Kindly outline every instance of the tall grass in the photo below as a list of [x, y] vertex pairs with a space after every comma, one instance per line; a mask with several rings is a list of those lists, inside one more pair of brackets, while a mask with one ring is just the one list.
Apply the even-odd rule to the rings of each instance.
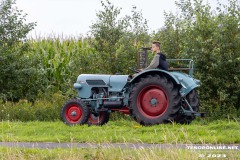
[[[103, 147], [95, 148], [79, 148], [63, 149], [59, 148], [55, 149], [38, 149], [16, 148], [4, 148], [0, 147], [0, 158], [3, 159], [21, 160], [22, 159], [32, 159], [37, 160], [44, 159], [48, 159], [55, 160], [53, 159], [63, 160], [67, 159], [76, 160], [107, 160], [105, 159], [112, 160], [149, 160], [187, 160], [208, 159], [207, 156], [212, 156], [217, 155], [222, 157], [217, 159], [235, 160], [239, 159], [239, 152], [235, 151], [198, 151], [179, 149], [162, 149], [154, 148], [148, 149], [142, 148], [138, 149], [116, 148], [101, 148]], [[210, 158], [213, 159], [215, 158]]]

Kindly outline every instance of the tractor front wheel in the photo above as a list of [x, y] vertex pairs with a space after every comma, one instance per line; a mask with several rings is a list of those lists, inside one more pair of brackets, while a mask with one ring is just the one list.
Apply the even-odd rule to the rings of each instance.
[[100, 125], [100, 126], [105, 124], [109, 121], [109, 117], [110, 115], [108, 111], [102, 111], [98, 113], [90, 113], [89, 116], [88, 121], [88, 125]]
[[85, 105], [85, 103], [78, 99], [74, 99], [67, 102], [64, 105], [62, 109], [61, 114], [62, 121], [68, 125], [75, 125], [79, 124], [81, 125], [86, 123], [88, 119], [89, 112], [89, 108]]

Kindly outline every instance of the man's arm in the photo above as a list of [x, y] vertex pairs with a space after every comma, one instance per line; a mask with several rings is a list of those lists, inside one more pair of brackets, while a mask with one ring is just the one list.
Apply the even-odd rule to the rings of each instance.
[[156, 69], [158, 67], [159, 63], [159, 56], [160, 55], [156, 54], [148, 67], [143, 70]]

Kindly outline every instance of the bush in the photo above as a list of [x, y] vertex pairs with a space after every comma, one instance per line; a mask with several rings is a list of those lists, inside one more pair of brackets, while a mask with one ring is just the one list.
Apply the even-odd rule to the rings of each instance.
[[15, 103], [11, 102], [1, 103], [0, 108], [0, 120], [21, 121], [25, 122], [26, 121], [53, 121], [60, 120], [60, 112], [62, 108], [62, 105], [65, 103], [66, 99], [60, 94], [58, 93], [53, 95], [52, 101], [43, 100], [39, 100], [34, 103], [30, 103], [26, 100], [20, 100], [19, 102]]
[[28, 56], [29, 46], [26, 42], [26, 36], [34, 27], [36, 23], [32, 23], [24, 24], [26, 15], [22, 14], [22, 11], [18, 10], [19, 9], [13, 7], [15, 0], [5, 0], [0, 2], [0, 67], [0, 99], [6, 100], [17, 101], [20, 99], [27, 99], [32, 101], [36, 99], [37, 93], [39, 89], [39, 83], [38, 78], [41, 76], [37, 70], [34, 66], [35, 60]]

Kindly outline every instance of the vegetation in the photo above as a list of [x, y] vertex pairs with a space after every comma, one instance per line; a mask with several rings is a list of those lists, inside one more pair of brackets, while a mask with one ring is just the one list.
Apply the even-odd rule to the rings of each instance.
[[2, 103], [0, 101], [0, 119], [2, 120], [21, 121], [25, 122], [28, 121], [55, 121], [60, 119], [60, 113], [62, 106], [65, 102], [66, 101], [66, 97], [65, 97], [60, 94], [54, 94], [52, 98], [55, 101], [36, 101], [34, 105], [31, 104], [33, 103], [29, 103], [25, 100], [20, 100], [19, 102], [15, 103], [10, 102]]
[[191, 150], [173, 149], [156, 149], [158, 148], [144, 149], [145, 148], [138, 149], [104, 148], [100, 147], [95, 149], [90, 148], [78, 149], [74, 148], [68, 149], [59, 149], [61, 148], [53, 149], [44, 149], [10, 148], [4, 148], [0, 147], [0, 159], [33, 159], [37, 160], [46, 159], [50, 159], [55, 160], [53, 159], [62, 160], [69, 159], [94, 160], [106, 160], [104, 159], [113, 160], [127, 159], [136, 160], [140, 159], [145, 160], [183, 160], [187, 159], [196, 160], [203, 156], [208, 157], [208, 156], [215, 158], [215, 156], [221, 156], [221, 158], [235, 160], [239, 159], [239, 155], [237, 151], [195, 151]]
[[[81, 142], [104, 143], [157, 143], [180, 144], [184, 143], [195, 144], [240, 144], [239, 132], [240, 128], [239, 122], [240, 112], [240, 75], [239, 71], [240, 65], [240, 5], [237, 0], [229, 0], [226, 6], [219, 4], [216, 9], [212, 9], [208, 4], [204, 4], [202, 0], [182, 0], [175, 3], [180, 12], [175, 15], [171, 13], [165, 13], [165, 25], [157, 31], [149, 33], [147, 22], [136, 7], [132, 7], [132, 14], [119, 17], [122, 9], [116, 7], [108, 0], [102, 1], [102, 9], [97, 14], [97, 19], [91, 26], [91, 35], [85, 38], [76, 36], [65, 39], [61, 37], [53, 37], [33, 39], [27, 39], [26, 35], [35, 27], [36, 23], [26, 23], [26, 14], [14, 7], [15, 0], [0, 0], [0, 106], [1, 132], [0, 141], [19, 142], [23, 141], [32, 142]], [[59, 121], [61, 107], [67, 99], [73, 98], [76, 94], [72, 86], [78, 75], [82, 73], [131, 74], [128, 67], [137, 67], [139, 47], [150, 45], [151, 40], [160, 40], [162, 45], [162, 51], [170, 58], [192, 58], [196, 64], [195, 77], [201, 80], [200, 94], [201, 110], [207, 112], [209, 117], [206, 119], [196, 120], [190, 125], [169, 124], [144, 127], [135, 122], [130, 120], [129, 116], [124, 116], [117, 114], [111, 114], [110, 122], [103, 126], [90, 126], [85, 125], [72, 127], [66, 125]], [[7, 159], [198, 159], [202, 156], [226, 155], [226, 159], [239, 159], [239, 151], [214, 151], [204, 150], [198, 151], [178, 149], [166, 149], [150, 148], [146, 149], [108, 148], [100, 148], [38, 149], [0, 147], [0, 159]]]
[[[99, 59], [98, 64], [100, 68], [100, 72], [104, 73], [108, 73], [112, 74], [119, 73], [125, 74], [128, 73], [128, 68], [133, 66], [137, 66], [137, 53], [139, 48], [143, 46], [148, 42], [150, 37], [147, 33], [148, 29], [147, 22], [142, 16], [142, 13], [137, 11], [136, 7], [132, 7], [132, 15], [127, 15], [123, 18], [119, 18], [120, 13], [121, 9], [117, 8], [107, 0], [106, 3], [102, 2], [103, 10], [97, 13], [97, 20], [91, 27], [91, 31], [93, 38], [92, 46], [95, 48], [98, 53]], [[114, 65], [109, 65], [113, 62], [115, 62]]]
[[154, 34], [154, 38], [161, 40], [163, 47], [163, 51], [167, 53], [168, 56], [176, 58], [192, 58], [195, 62], [195, 77], [201, 80], [200, 95], [202, 109], [209, 113], [209, 115], [216, 119], [220, 117], [224, 118], [229, 115], [236, 116], [237, 111], [239, 117], [240, 105], [240, 76], [239, 72], [240, 64], [240, 30], [239, 26], [240, 20], [240, 5], [238, 1], [234, 0], [229, 0], [229, 4], [227, 6], [219, 4], [215, 10], [212, 10], [209, 4], [203, 4], [202, 0], [187, 0], [176, 3], [181, 12], [177, 15], [169, 14], [165, 13], [166, 20], [165, 21], [165, 27]]
[[80, 126], [68, 126], [60, 121], [52, 122], [41, 122], [37, 121], [31, 122], [15, 122], [5, 121], [1, 122], [0, 128], [1, 134], [0, 141], [19, 142], [71, 142], [104, 143], [155, 143], [178, 144], [240, 144], [240, 125], [238, 121], [217, 121], [211, 122], [200, 120], [202, 121], [195, 121], [190, 125], [171, 124], [161, 125], [156, 125], [148, 127], [143, 127], [136, 122], [122, 119], [115, 121], [111, 121], [105, 125], [101, 126], [92, 126], [90, 127], [86, 125]]
[[30, 30], [34, 29], [35, 23], [31, 23], [27, 24], [24, 23], [26, 15], [19, 10], [12, 6], [15, 4], [15, 0], [5, 0], [0, 2], [0, 67], [0, 98], [6, 101], [6, 100], [17, 101], [22, 98], [25, 98], [31, 101], [36, 98], [37, 91], [41, 86], [39, 82], [38, 76], [39, 74], [36, 67], [33, 66], [33, 64], [36, 59], [29, 56], [29, 45], [26, 41], [26, 36]]
[[[142, 13], [138, 11], [136, 7], [132, 7], [132, 15], [127, 15], [123, 17], [119, 17], [121, 9], [114, 6], [107, 0], [102, 2], [102, 10], [97, 13], [97, 19], [91, 26], [91, 36], [86, 38], [78, 37], [74, 37], [66, 39], [59, 37], [54, 37], [34, 39], [26, 39], [27, 33], [34, 28], [35, 23], [25, 23], [25, 19], [26, 15], [13, 6], [15, 2], [14, 0], [2, 0], [0, 4], [0, 80], [1, 118], [3, 120], [55, 120], [59, 118], [57, 114], [61, 106], [61, 102], [72, 97], [76, 94], [72, 86], [79, 74], [84, 73], [132, 74], [127, 67], [137, 67], [138, 52], [141, 46], [148, 46], [150, 41], [155, 39], [160, 40], [162, 44], [162, 51], [166, 54], [168, 58], [192, 58], [195, 62], [195, 77], [201, 80], [201, 86], [199, 89], [199, 93], [202, 111], [206, 111], [212, 119], [227, 118], [236, 118], [240, 116], [240, 76], [239, 72], [240, 64], [240, 32], [239, 23], [240, 19], [239, 12], [240, 7], [237, 0], [229, 0], [229, 4], [226, 6], [219, 4], [216, 9], [212, 9], [208, 4], [204, 4], [201, 0], [185, 0], [175, 3], [180, 10], [179, 14], [165, 13], [165, 25], [159, 30], [149, 34], [148, 31], [147, 21], [143, 18]], [[56, 94], [58, 98], [56, 102]]]

